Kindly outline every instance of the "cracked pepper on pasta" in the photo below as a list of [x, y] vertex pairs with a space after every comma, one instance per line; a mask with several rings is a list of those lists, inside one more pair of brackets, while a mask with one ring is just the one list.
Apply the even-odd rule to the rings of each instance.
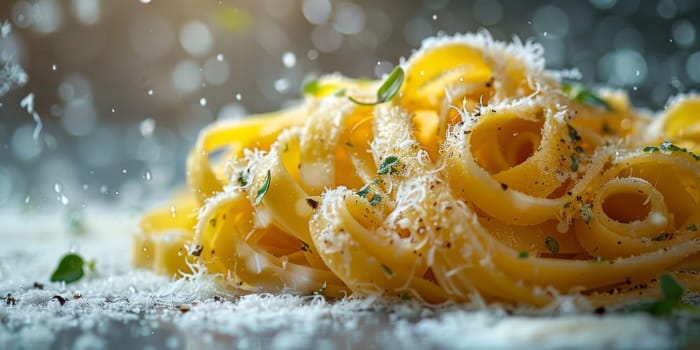
[[348, 295], [379, 295], [439, 303], [450, 300], [469, 302], [476, 298], [512, 305], [545, 306], [563, 295], [576, 296], [596, 307], [658, 295], [657, 275], [668, 271], [688, 290], [700, 291], [700, 234], [700, 157], [694, 153], [700, 151], [700, 96], [677, 96], [659, 116], [631, 108], [625, 92], [603, 90], [592, 92], [564, 79], [576, 73], [545, 70], [542, 47], [532, 42], [501, 43], [482, 33], [429, 39], [383, 81], [357, 80], [333, 74], [305, 84], [303, 102], [293, 109], [210, 125], [201, 132], [186, 164], [189, 189], [144, 217], [134, 245], [135, 264], [170, 274], [189, 270], [188, 264], [196, 262], [240, 292], [281, 292], [342, 297]]

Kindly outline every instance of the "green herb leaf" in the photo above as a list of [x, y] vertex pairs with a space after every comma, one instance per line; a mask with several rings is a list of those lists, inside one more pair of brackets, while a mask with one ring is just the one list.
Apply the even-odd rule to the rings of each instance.
[[397, 164], [398, 166], [399, 161], [398, 157], [394, 156], [387, 156], [380, 165], [379, 169], [377, 170], [377, 174], [383, 175], [386, 174], [392, 174], [397, 172], [399, 171], [394, 168]]
[[581, 140], [581, 138], [576, 129], [569, 124], [567, 124], [569, 136], [572, 142], [576, 142]]
[[671, 238], [672, 236], [673, 235], [667, 232], [663, 232], [657, 236], [652, 239], [655, 241], [665, 241]]
[[374, 206], [378, 205], [381, 201], [382, 198], [381, 197], [379, 194], [375, 193], [370, 201], [370, 205], [373, 206]]
[[319, 93], [320, 91], [320, 84], [318, 80], [314, 79], [312, 79], [304, 83], [302, 90], [304, 94], [315, 95]]
[[684, 152], [688, 151], [684, 148], [681, 148], [675, 145], [668, 141], [665, 141], [660, 144], [659, 149], [662, 151], [668, 152], [677, 151], [682, 151]]
[[520, 259], [524, 259], [529, 257], [529, 252], [525, 251], [521, 251], [521, 253], [520, 251], [517, 257]]
[[271, 173], [268, 169], [265, 179], [261, 188], [257, 191], [255, 200], [253, 204], [256, 206], [259, 205], [267, 192], [269, 188], [271, 179]]
[[669, 273], [665, 272], [660, 274], [658, 279], [662, 294], [662, 299], [655, 301], [642, 303], [633, 307], [631, 311], [640, 311], [647, 312], [656, 316], [668, 316], [672, 314], [674, 310], [684, 310], [692, 313], [696, 315], [700, 315], [700, 309], [694, 305], [685, 303], [682, 301], [682, 297], [685, 291], [682, 285]]
[[401, 294], [401, 299], [404, 300], [410, 300], [411, 298], [409, 293], [407, 292], [405, 292]]
[[351, 101], [359, 105], [365, 105], [369, 106], [383, 103], [392, 99], [400, 89], [404, 79], [404, 72], [401, 66], [396, 66], [388, 76], [381, 86], [377, 89], [376, 96], [377, 100], [373, 102], [368, 102], [360, 101], [356, 99], [351, 96], [348, 97]]
[[697, 231], [697, 227], [695, 223], [691, 223], [693, 224], [689, 224], [686, 228], [687, 230], [691, 232], [695, 232]]
[[663, 272], [659, 277], [659, 282], [662, 292], [664, 299], [671, 301], [680, 302], [684, 292], [683, 286], [679, 284], [671, 274]]
[[377, 96], [378, 100], [383, 102], [392, 99], [395, 95], [399, 91], [404, 79], [404, 72], [401, 66], [399, 65], [394, 68], [385, 81], [377, 90]]
[[50, 280], [53, 282], [64, 282], [68, 284], [80, 280], [84, 275], [84, 267], [85, 263], [82, 257], [73, 253], [71, 253], [64, 256], [60, 261], [58, 266], [52, 274]]
[[559, 245], [558, 241], [554, 238], [550, 236], [547, 236], [545, 240], [545, 245], [548, 250], [554, 255], [558, 254], [559, 250]]
[[361, 189], [356, 192], [357, 195], [361, 197], [366, 198], [369, 193], [370, 188], [370, 184], [365, 184]]
[[659, 147], [651, 146], [644, 147], [643, 150], [645, 152], [651, 152], [662, 151], [667, 153], [676, 152], [682, 152], [687, 154], [697, 161], [700, 161], [700, 155], [688, 150], [688, 149], [677, 146], [668, 141], [663, 141]]
[[240, 172], [237, 178], [237, 181], [241, 188], [246, 186], [248, 182], [247, 183], [247, 178], [245, 177], [244, 172]]
[[573, 155], [570, 156], [571, 161], [570, 168], [571, 171], [575, 172], [578, 170], [579, 166], [579, 160], [577, 156]]
[[581, 216], [585, 223], [589, 223], [592, 217], [592, 208], [591, 204], [584, 204], [579, 210], [579, 212]]
[[614, 112], [614, 109], [603, 99], [589, 90], [585, 89], [581, 84], [562, 84], [562, 90], [571, 100], [579, 103], [601, 108], [605, 110], [610, 112]]

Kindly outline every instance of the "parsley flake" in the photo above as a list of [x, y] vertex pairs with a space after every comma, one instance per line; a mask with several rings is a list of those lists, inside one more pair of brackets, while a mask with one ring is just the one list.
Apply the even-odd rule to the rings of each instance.
[[657, 236], [652, 239], [655, 241], [665, 241], [670, 239], [671, 237], [672, 239], [672, 234], [671, 234], [667, 232], [663, 232]]
[[379, 169], [377, 170], [377, 174], [383, 175], [386, 174], [393, 174], [398, 172], [398, 170], [394, 168], [399, 164], [399, 160], [398, 157], [394, 156], [387, 156], [380, 165]]
[[386, 274], [390, 276], [393, 275], [393, 271], [386, 265], [382, 264], [381, 266], [385, 273]]
[[517, 257], [519, 258], [517, 259], [524, 259], [529, 257], [529, 252], [525, 251], [520, 251]]
[[559, 242], [554, 238], [550, 236], [547, 236], [545, 240], [545, 245], [548, 250], [554, 255], [558, 254], [559, 250]]
[[581, 140], [581, 138], [576, 129], [569, 124], [567, 124], [569, 136], [573, 143]]
[[570, 158], [571, 159], [570, 170], [574, 172], [578, 171], [579, 165], [579, 160], [577, 156], [573, 155], [571, 155]]
[[87, 263], [84, 260], [80, 255], [74, 253], [70, 253], [63, 256], [57, 267], [50, 277], [50, 281], [55, 282], [64, 282], [67, 284], [75, 282], [81, 279], [84, 275], [84, 268], [86, 265], [92, 270], [94, 270], [94, 261]]
[[677, 152], [682, 152], [687, 154], [697, 161], [700, 161], [700, 155], [688, 150], [687, 148], [680, 147], [674, 144], [669, 141], [664, 141], [658, 146], [660, 147], [650, 146], [644, 147], [643, 150], [645, 152], [654, 152], [661, 151], [666, 153]]
[[689, 225], [686, 228], [687, 230], [691, 232], [695, 232], [697, 231], [697, 227], [695, 223], [693, 223]]
[[240, 187], [244, 187], [247, 185], [248, 181], [244, 174], [244, 172], [240, 172], [237, 178], [237, 181], [240, 186]]
[[351, 96], [348, 97], [351, 101], [359, 105], [364, 105], [368, 106], [380, 104], [385, 102], [393, 98], [400, 89], [403, 83], [404, 77], [404, 72], [401, 66], [397, 66], [388, 76], [387, 78], [377, 90], [376, 95], [377, 100], [373, 102], [366, 102], [360, 101], [356, 99]]
[[258, 205], [259, 205], [267, 192], [269, 188], [271, 179], [271, 173], [268, 169], [265, 179], [261, 188], [257, 191], [255, 200], [253, 204], [257, 206]]
[[370, 188], [370, 184], [366, 184], [356, 192], [357, 195], [361, 197], [366, 198], [369, 193]]
[[581, 216], [585, 223], [589, 223], [592, 217], [592, 205], [590, 204], [584, 204], [579, 210], [579, 212]]
[[375, 193], [370, 201], [370, 205], [373, 206], [374, 206], [378, 205], [381, 201], [382, 198], [381, 197], [379, 194]]

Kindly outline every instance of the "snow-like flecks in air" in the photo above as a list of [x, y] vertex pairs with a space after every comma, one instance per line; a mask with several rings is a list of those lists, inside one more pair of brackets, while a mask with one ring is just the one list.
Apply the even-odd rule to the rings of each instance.
[[30, 93], [20, 101], [20, 107], [26, 110], [27, 113], [32, 117], [36, 124], [33, 134], [34, 140], [38, 140], [38, 138], [43, 126], [40, 115], [35, 111], [34, 106], [34, 93]]
[[[17, 61], [14, 53], [8, 52], [6, 48], [5, 49], [0, 50], [0, 98], [2, 97], [13, 88], [24, 86], [28, 80], [28, 76], [24, 70]], [[9, 36], [11, 32], [11, 26], [9, 21], [5, 20], [0, 27], [0, 39], [3, 39]]]

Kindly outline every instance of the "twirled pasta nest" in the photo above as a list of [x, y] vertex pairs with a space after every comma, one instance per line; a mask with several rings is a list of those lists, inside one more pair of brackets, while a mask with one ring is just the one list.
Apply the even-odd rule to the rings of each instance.
[[[694, 150], [700, 149], [700, 99], [696, 96], [679, 97], [657, 118], [631, 108], [625, 92], [606, 91], [592, 92], [562, 83], [562, 73], [546, 71], [541, 46], [530, 42], [496, 42], [486, 33], [430, 39], [400, 67], [403, 79], [398, 95], [366, 105], [388, 82], [352, 80], [335, 74], [323, 77], [307, 90], [303, 103], [292, 109], [233, 122], [214, 123], [203, 130], [189, 157], [187, 169], [189, 188], [170, 204], [145, 216], [135, 244], [135, 264], [167, 273], [187, 270], [187, 259], [197, 261], [210, 273], [219, 273], [234, 289], [244, 292], [285, 292], [343, 297], [350, 294], [416, 298], [429, 303], [478, 300], [544, 306], [563, 295], [576, 295], [595, 307], [653, 295], [656, 278], [663, 270], [673, 274], [687, 289], [699, 291], [700, 243], [700, 164]], [[225, 150], [220, 160], [209, 159], [212, 152]], [[190, 245], [189, 258], [183, 254], [183, 244]]]

